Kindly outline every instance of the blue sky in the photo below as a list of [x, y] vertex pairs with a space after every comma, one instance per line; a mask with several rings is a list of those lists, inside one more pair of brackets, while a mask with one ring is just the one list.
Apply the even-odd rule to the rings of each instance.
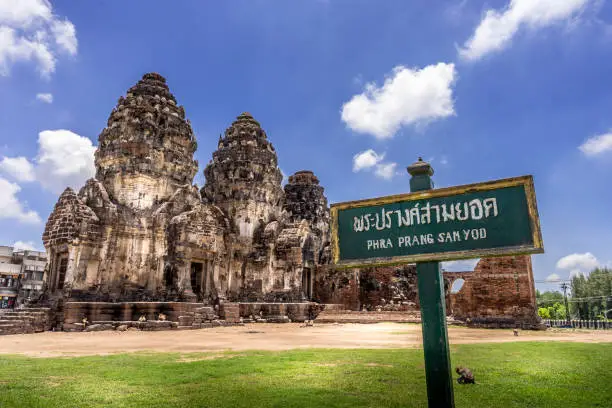
[[[405, 167], [421, 155], [435, 167], [435, 184], [440, 187], [529, 174], [534, 175], [546, 254], [533, 256], [536, 280], [543, 280], [552, 274], [562, 277], [612, 262], [612, 219], [610, 215], [612, 163], [612, 5], [600, 0], [437, 0], [419, 1], [311, 0], [277, 1], [249, 0], [225, 2], [201, 1], [164, 2], [160, 1], [101, 2], [85, 1], [0, 0], [0, 243], [41, 246], [43, 225], [64, 185], [79, 186], [92, 172], [91, 156], [99, 135], [119, 97], [147, 71], [161, 72], [191, 121], [199, 143], [196, 155], [201, 167], [195, 182], [203, 184], [202, 170], [215, 148], [218, 137], [241, 111], [250, 111], [262, 125], [279, 153], [279, 165], [285, 174], [309, 168], [320, 178], [331, 203], [409, 191]], [[559, 287], [538, 283], [540, 289]], [[455, 268], [469, 267], [468, 263], [458, 263]]]

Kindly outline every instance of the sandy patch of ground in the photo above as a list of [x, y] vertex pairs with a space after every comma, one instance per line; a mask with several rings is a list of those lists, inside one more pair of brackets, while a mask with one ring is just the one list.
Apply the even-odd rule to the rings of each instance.
[[[311, 327], [302, 327], [297, 323], [282, 324], [248, 324], [244, 326], [222, 327], [211, 329], [148, 332], [134, 331], [121, 332], [111, 331], [75, 333], [55, 332], [2, 336], [0, 340], [0, 354], [20, 354], [38, 357], [97, 355], [137, 352], [176, 352], [181, 353], [227, 351], [262, 350], [272, 351], [305, 348], [401, 348], [422, 346], [421, 325], [394, 323], [362, 324], [316, 324]], [[521, 331], [519, 336], [514, 336], [512, 330], [471, 329], [459, 327], [449, 327], [450, 344], [534, 341], [607, 342], [612, 342], [612, 331]]]

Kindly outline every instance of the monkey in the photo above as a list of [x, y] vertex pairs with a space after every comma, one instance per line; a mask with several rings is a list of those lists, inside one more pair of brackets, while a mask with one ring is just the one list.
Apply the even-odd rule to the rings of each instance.
[[300, 325], [300, 327], [310, 327], [314, 326], [314, 321], [312, 320], [305, 320], [303, 325]]
[[459, 366], [461, 367], [456, 367], [456, 373], [460, 375], [460, 377], [456, 381], [460, 384], [475, 384], [474, 376], [473, 375], [470, 369], [466, 368]]

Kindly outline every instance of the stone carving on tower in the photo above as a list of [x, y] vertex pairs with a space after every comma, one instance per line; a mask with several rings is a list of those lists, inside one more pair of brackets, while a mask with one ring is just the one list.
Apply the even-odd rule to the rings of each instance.
[[226, 131], [204, 172], [207, 181], [200, 192], [192, 183], [199, 164], [193, 158], [197, 143], [183, 106], [179, 106], [161, 75], [149, 72], [120, 98], [100, 136], [95, 156], [96, 174], [76, 193], [68, 188], [60, 197], [46, 225], [43, 240], [50, 259], [45, 277], [47, 297], [87, 301], [171, 300], [213, 302], [225, 300], [266, 301], [299, 301], [311, 298], [317, 264], [325, 261], [325, 247], [329, 238], [329, 211], [323, 190], [313, 172], [301, 171], [290, 177], [283, 191], [275, 150], [258, 122], [248, 113], [241, 114]]

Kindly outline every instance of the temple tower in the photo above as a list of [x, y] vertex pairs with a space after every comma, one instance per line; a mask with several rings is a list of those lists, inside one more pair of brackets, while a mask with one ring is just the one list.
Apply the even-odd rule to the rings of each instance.
[[204, 171], [206, 182], [202, 190], [203, 198], [221, 208], [232, 221], [234, 230], [241, 238], [252, 239], [254, 233], [258, 227], [263, 227], [280, 216], [283, 203], [282, 176], [277, 164], [277, 154], [260, 125], [249, 113], [242, 113], [225, 132], [224, 137], [219, 139], [218, 150], [213, 153], [213, 158]]
[[147, 209], [169, 198], [179, 186], [191, 184], [197, 170], [197, 162], [192, 158], [197, 145], [189, 121], [185, 119], [185, 112], [182, 106], [177, 106], [176, 100], [169, 90], [165, 78], [156, 73], [149, 73], [144, 75], [138, 83], [128, 90], [126, 97], [121, 97], [109, 117], [107, 126], [99, 136], [99, 145], [95, 154], [96, 178], [106, 187], [111, 199], [121, 205], [136, 209]]
[[312, 171], [302, 170], [289, 177], [288, 182], [284, 187], [285, 197], [284, 209], [289, 213], [290, 221], [294, 222], [301, 220], [305, 220], [309, 221], [312, 231], [321, 239], [321, 243], [324, 244], [328, 241], [330, 217], [327, 200], [324, 194], [324, 188], [319, 185], [319, 181]]

